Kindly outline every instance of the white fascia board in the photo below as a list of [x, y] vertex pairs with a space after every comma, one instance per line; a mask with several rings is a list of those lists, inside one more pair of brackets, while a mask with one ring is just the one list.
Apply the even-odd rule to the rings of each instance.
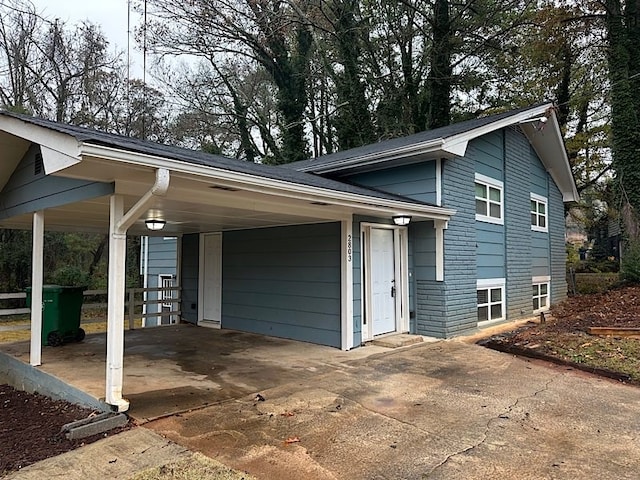
[[579, 201], [579, 196], [565, 147], [560, 127], [555, 114], [553, 114], [546, 125], [545, 129], [551, 129], [552, 137], [551, 141], [546, 143], [547, 148], [543, 148], [541, 140], [541, 135], [533, 128], [523, 129], [531, 144], [554, 181], [562, 193], [564, 202]]
[[530, 119], [537, 116], [542, 116], [553, 104], [547, 103], [504, 118], [466, 132], [444, 138], [440, 138], [421, 143], [417, 143], [394, 149], [381, 151], [366, 155], [358, 156], [347, 159], [335, 161], [325, 165], [318, 166], [310, 165], [300, 171], [312, 171], [316, 173], [328, 173], [342, 170], [351, 166], [369, 166], [397, 159], [411, 156], [431, 154], [433, 156], [449, 158], [453, 156], [463, 157], [466, 153], [467, 146], [469, 141], [492, 132]]
[[495, 131], [530, 119], [537, 116], [542, 116], [553, 104], [547, 103], [504, 118], [466, 132], [446, 138], [443, 147], [444, 150], [455, 150], [463, 152], [460, 156], [464, 156], [469, 141]]
[[44, 170], [47, 175], [54, 173], [72, 166], [81, 162], [78, 158], [70, 156], [57, 150], [52, 149], [46, 146], [42, 145], [40, 147], [42, 155]]
[[305, 168], [298, 170], [304, 172], [312, 171], [315, 173], [329, 173], [342, 170], [351, 166], [368, 166], [396, 159], [413, 156], [431, 154], [441, 151], [444, 141], [441, 137], [427, 142], [416, 143], [396, 148], [335, 161], [324, 165], [319, 166], [311, 165]]
[[312, 201], [321, 201], [335, 205], [364, 209], [370, 208], [372, 212], [387, 215], [406, 214], [433, 219], [449, 220], [456, 212], [455, 210], [434, 206], [368, 196], [300, 184], [203, 165], [189, 163], [177, 160], [107, 147], [90, 144], [82, 144], [80, 150], [83, 155], [139, 166], [143, 166], [156, 169], [163, 168], [173, 172], [187, 175], [204, 177], [208, 179], [215, 179], [218, 184], [222, 183], [249, 191], [264, 193], [272, 193], [277, 196]]
[[[81, 142], [71, 135], [55, 131], [48, 128], [26, 122], [16, 118], [0, 115], [0, 129], [15, 136], [37, 144], [48, 149], [49, 151], [56, 152], [66, 157], [73, 158], [80, 160], [80, 150]], [[52, 165], [58, 164], [58, 160], [52, 161]], [[50, 173], [46, 169], [46, 173]]]

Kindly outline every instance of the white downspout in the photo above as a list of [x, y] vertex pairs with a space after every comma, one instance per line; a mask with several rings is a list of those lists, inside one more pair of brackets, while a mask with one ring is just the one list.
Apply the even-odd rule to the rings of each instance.
[[108, 304], [107, 327], [107, 353], [105, 401], [117, 411], [121, 412], [129, 409], [129, 402], [122, 397], [123, 377], [124, 333], [125, 286], [126, 268], [126, 234], [128, 229], [152, 204], [155, 196], [164, 196], [169, 186], [170, 175], [167, 169], [157, 169], [156, 174], [156, 181], [152, 187], [128, 212], [124, 213], [124, 201], [122, 195], [112, 195], [110, 199], [109, 265], [108, 274]]

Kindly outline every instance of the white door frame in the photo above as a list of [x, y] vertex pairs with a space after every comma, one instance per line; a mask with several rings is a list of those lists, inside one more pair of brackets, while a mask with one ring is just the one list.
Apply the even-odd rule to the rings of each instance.
[[198, 325], [213, 328], [221, 328], [221, 317], [216, 319], [204, 319], [204, 303], [205, 293], [204, 295], [205, 281], [205, 237], [210, 236], [215, 236], [219, 237], [220, 245], [219, 269], [218, 274], [220, 277], [220, 288], [217, 293], [217, 297], [220, 302], [220, 306], [219, 310], [221, 315], [222, 291], [221, 293], [222, 277], [222, 233], [201, 233], [199, 240], [199, 274], [198, 297]]
[[373, 340], [372, 322], [368, 319], [368, 309], [372, 302], [370, 275], [372, 271], [371, 262], [371, 237], [370, 233], [372, 228], [394, 230], [394, 263], [396, 284], [395, 309], [396, 326], [395, 333], [409, 332], [409, 291], [408, 262], [408, 228], [386, 224], [366, 223], [362, 222], [360, 226], [361, 250], [361, 268], [362, 328], [362, 342]]

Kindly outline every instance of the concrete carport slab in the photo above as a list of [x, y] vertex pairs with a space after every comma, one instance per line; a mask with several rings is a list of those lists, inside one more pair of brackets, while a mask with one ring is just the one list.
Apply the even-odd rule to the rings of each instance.
[[247, 395], [212, 407], [150, 422], [147, 426], [181, 444], [258, 478], [299, 479], [567, 479], [636, 478], [640, 467], [640, 407], [638, 389], [549, 364], [532, 362], [457, 341], [444, 341], [390, 351], [348, 363], [350, 367], [319, 371], [263, 391], [264, 402]]
[[[131, 402], [129, 414], [139, 422], [247, 396], [254, 396], [263, 390], [303, 379], [323, 372], [350, 369], [349, 362], [389, 350], [383, 347], [369, 346], [346, 352], [330, 347], [229, 330], [220, 330], [181, 324], [177, 325], [126, 331], [124, 357], [124, 397]], [[92, 334], [80, 343], [71, 343], [57, 348], [43, 347], [43, 364], [37, 369], [50, 374], [98, 399], [104, 396], [104, 383], [106, 334]], [[29, 363], [29, 342], [0, 345], [0, 351]]]

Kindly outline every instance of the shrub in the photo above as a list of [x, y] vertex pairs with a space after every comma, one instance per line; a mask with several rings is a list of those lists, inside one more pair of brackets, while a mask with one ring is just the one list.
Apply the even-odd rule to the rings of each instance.
[[55, 284], [66, 286], [88, 287], [89, 283], [89, 275], [77, 267], [73, 266], [64, 266], [55, 271], [50, 280]]
[[624, 249], [621, 264], [620, 274], [622, 280], [631, 283], [640, 283], [640, 241], [635, 242], [630, 244]]

